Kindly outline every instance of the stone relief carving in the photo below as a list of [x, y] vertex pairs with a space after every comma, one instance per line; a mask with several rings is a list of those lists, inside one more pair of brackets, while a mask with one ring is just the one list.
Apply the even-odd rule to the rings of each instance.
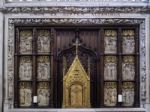
[[[7, 89], [8, 96], [6, 97], [12, 101], [13, 102], [14, 89], [13, 91], [14, 85], [13, 83], [14, 79], [14, 38], [15, 40], [14, 33], [14, 26], [18, 24], [31, 25], [41, 25], [48, 24], [46, 25], [59, 24], [77, 24], [83, 25], [85, 24], [90, 25], [88, 24], [94, 25], [111, 24], [109, 25], [116, 24], [131, 24], [129, 25], [139, 24], [140, 26], [140, 86], [140, 93], [141, 105], [144, 104], [146, 97], [146, 71], [145, 54], [145, 20], [143, 19], [131, 19], [123, 18], [125, 19], [119, 18], [105, 18], [99, 19], [101, 18], [91, 19], [69, 19], [63, 18], [65, 19], [60, 19], [54, 18], [56, 19], [42, 18], [9, 18], [9, 27], [8, 45], [8, 49], [7, 66], [7, 71], [8, 69], [7, 76], [7, 84], [8, 82]], [[14, 104], [12, 103], [11, 103], [10, 104]], [[9, 106], [12, 107], [11, 105]]]
[[50, 35], [48, 30], [39, 30], [38, 33], [38, 52], [40, 53], [44, 52], [42, 53], [46, 53], [50, 52]]
[[117, 32], [114, 30], [106, 30], [105, 33], [104, 43], [105, 53], [116, 53], [117, 51]]
[[31, 57], [21, 57], [20, 61], [19, 72], [19, 76], [20, 80], [31, 80], [32, 76], [32, 62]]
[[134, 102], [134, 94], [135, 96], [134, 89], [134, 84], [131, 82], [124, 82], [123, 84], [123, 88], [122, 92], [123, 96], [123, 106], [133, 106]]
[[32, 53], [32, 31], [21, 31], [20, 34], [20, 46], [19, 44], [20, 48], [20, 53], [24, 54], [27, 53]]
[[107, 106], [116, 106], [117, 102], [117, 84], [114, 82], [105, 82], [104, 89], [104, 105]]
[[24, 107], [29, 106], [31, 106], [32, 102], [32, 92], [31, 87], [32, 87], [30, 83], [26, 82], [21, 82], [20, 85], [20, 104], [19, 105]]
[[107, 56], [106, 58], [105, 56], [104, 67], [104, 80], [116, 80], [117, 78], [117, 58], [114, 56]]
[[99, 13], [103, 14], [105, 13], [105, 14], [109, 13], [107, 14], [120, 13], [145, 13], [149, 11], [149, 8], [147, 7], [69, 7], [65, 6], [63, 7], [35, 7], [11, 7], [3, 8], [2, 10], [7, 13], [47, 13], [54, 14], [58, 13], [77, 14], [88, 14], [86, 13], [101, 14]]
[[41, 106], [45, 106], [49, 105], [49, 98], [50, 94], [49, 89], [49, 83], [47, 82], [41, 82], [40, 84], [39, 82], [38, 89], [38, 105]]
[[135, 46], [134, 48], [135, 44], [135, 36], [134, 38], [135, 35], [133, 30], [125, 30], [122, 32], [123, 38], [122, 37], [123, 41], [122, 45], [123, 51], [123, 53], [134, 53], [135, 51]]
[[125, 56], [127, 57], [123, 57], [122, 70], [122, 76], [123, 80], [132, 80], [130, 81], [134, 80], [135, 74], [135, 70], [134, 57], [130, 56]]
[[42, 57], [38, 57], [38, 80], [48, 80], [50, 77], [50, 60], [48, 56], [40, 56]]

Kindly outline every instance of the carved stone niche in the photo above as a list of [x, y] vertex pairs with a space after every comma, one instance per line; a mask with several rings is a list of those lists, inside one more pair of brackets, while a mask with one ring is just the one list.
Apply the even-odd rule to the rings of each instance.
[[15, 48], [14, 44], [15, 36], [14, 38], [15, 29], [15, 25], [19, 25], [18, 24], [23, 26], [26, 25], [124, 25], [122, 24], [129, 25], [139, 25], [140, 27], [139, 34], [140, 34], [139, 38], [140, 36], [140, 100], [142, 107], [145, 103], [146, 99], [146, 62], [145, 58], [146, 52], [145, 45], [145, 19], [118, 18], [95, 18], [91, 19], [91, 18], [86, 19], [64, 18], [9, 18], [9, 22], [8, 27], [9, 29], [8, 34], [9, 32], [8, 39], [8, 43], [7, 62], [7, 80], [6, 89], [7, 97], [6, 95], [7, 101], [9, 98], [9, 107], [12, 107], [13, 103], [14, 93], [14, 55], [14, 48]]

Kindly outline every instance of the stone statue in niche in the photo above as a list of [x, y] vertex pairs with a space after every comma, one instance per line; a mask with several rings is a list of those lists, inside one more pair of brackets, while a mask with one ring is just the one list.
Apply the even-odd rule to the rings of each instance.
[[123, 41], [122, 45], [123, 49], [123, 53], [134, 53], [135, 49], [135, 44], [134, 35], [135, 35], [133, 30], [124, 30], [123, 33]]
[[19, 72], [19, 76], [20, 80], [31, 80], [32, 76], [32, 66], [31, 57], [28, 57], [24, 56], [26, 57], [21, 57], [20, 61]]
[[105, 33], [104, 43], [104, 47], [105, 51], [103, 52], [108, 53], [116, 53], [117, 49], [117, 32], [114, 30], [106, 30]]
[[39, 82], [38, 91], [38, 105], [41, 106], [48, 106], [49, 104], [49, 98], [50, 94], [49, 89], [49, 84], [46, 82], [41, 82], [40, 84]]
[[24, 54], [28, 53], [32, 53], [32, 31], [28, 30], [30, 31], [25, 31], [27, 30], [23, 31], [20, 31], [20, 53], [26, 53]]
[[134, 84], [131, 82], [124, 82], [123, 84], [123, 88], [122, 92], [123, 96], [123, 106], [133, 106], [134, 102], [134, 94], [135, 96], [134, 91]]
[[20, 87], [20, 106], [25, 106], [23, 107], [30, 106], [31, 106], [32, 101], [32, 97], [31, 84], [26, 82], [21, 82]]
[[104, 80], [116, 80], [117, 78], [117, 64], [116, 57], [114, 56], [107, 56], [106, 58], [105, 56], [104, 67]]
[[48, 80], [50, 77], [50, 61], [48, 56], [40, 56], [42, 57], [38, 57], [38, 80]]
[[104, 105], [107, 106], [116, 106], [117, 102], [117, 86], [115, 82], [106, 82], [104, 86]]
[[135, 68], [134, 61], [134, 57], [130, 56], [127, 56], [123, 58], [122, 69], [123, 80], [134, 80], [135, 74]]
[[48, 30], [40, 30], [38, 34], [38, 50], [39, 54], [41, 51], [42, 53], [45, 52], [50, 52], [50, 35]]

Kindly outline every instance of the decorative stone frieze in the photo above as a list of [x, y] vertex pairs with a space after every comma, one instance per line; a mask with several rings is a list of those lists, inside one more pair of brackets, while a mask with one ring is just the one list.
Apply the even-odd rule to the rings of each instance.
[[108, 14], [113, 13], [148, 13], [150, 10], [150, 8], [146, 6], [147, 7], [128, 7], [130, 6], [126, 7], [75, 7], [71, 6], [69, 7], [65, 6], [63, 7], [6, 7], [1, 9], [3, 12], [8, 13], [45, 13], [54, 14], [58, 13], [69, 14], [86, 14], [90, 13], [95, 14], [101, 14], [99, 13], [103, 14], [108, 13]]
[[79, 25], [77, 24], [82, 25], [80, 24], [85, 25], [103, 25], [101, 24], [109, 25], [128, 24], [132, 25], [130, 24], [135, 25], [135, 24], [137, 25], [142, 23], [143, 21], [143, 19], [127, 19], [123, 18], [125, 19], [115, 18], [98, 18], [88, 19], [90, 18], [86, 19], [82, 19], [68, 18], [50, 18], [52, 19], [46, 18], [10, 18], [9, 20], [9, 24], [20, 25], [35, 25], [33, 24], [40, 25], [57, 25], [55, 24], [60, 25]]

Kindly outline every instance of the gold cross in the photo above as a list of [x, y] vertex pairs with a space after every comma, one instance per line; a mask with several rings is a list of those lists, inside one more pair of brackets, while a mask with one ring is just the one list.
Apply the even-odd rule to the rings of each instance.
[[76, 40], [74, 44], [72, 45], [76, 46], [76, 57], [78, 54], [78, 47], [82, 44], [79, 43], [79, 39], [77, 37]]

